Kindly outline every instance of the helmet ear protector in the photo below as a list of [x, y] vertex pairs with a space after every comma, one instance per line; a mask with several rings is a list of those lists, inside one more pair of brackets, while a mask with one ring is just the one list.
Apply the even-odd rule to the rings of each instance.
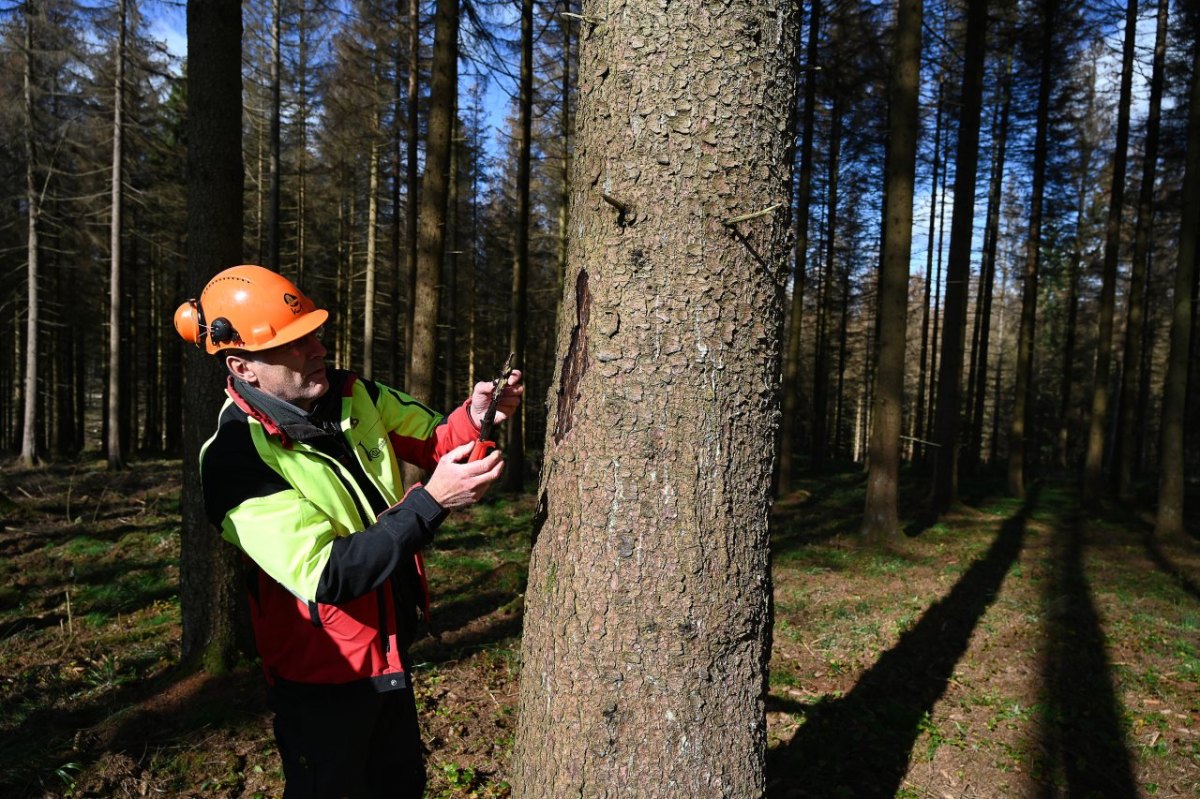
[[177, 332], [184, 340], [198, 347], [204, 347], [206, 337], [215, 347], [240, 340], [238, 333], [226, 317], [217, 317], [210, 326], [206, 324], [202, 305], [195, 299], [189, 299], [176, 310], [174, 317], [174, 325]]

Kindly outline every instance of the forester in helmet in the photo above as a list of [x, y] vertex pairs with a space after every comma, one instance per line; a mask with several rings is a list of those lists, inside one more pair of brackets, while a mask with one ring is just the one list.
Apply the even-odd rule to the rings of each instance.
[[[201, 478], [208, 517], [256, 568], [249, 596], [256, 642], [261, 656], [289, 797], [300, 782], [305, 796], [422, 797], [424, 767], [407, 650], [428, 602], [420, 554], [449, 510], [474, 504], [501, 473], [499, 453], [469, 462], [494, 390], [502, 390], [494, 420], [509, 417], [518, 407], [523, 389], [516, 371], [502, 389], [489, 382], [475, 384], [472, 397], [445, 419], [402, 392], [325, 364], [326, 351], [316, 333], [329, 316], [287, 279], [261, 266], [241, 265], [216, 274], [199, 295], [176, 310], [174, 321], [181, 338], [223, 358], [229, 375], [217, 431], [201, 449]], [[401, 461], [433, 471], [425, 485], [403, 486]]]

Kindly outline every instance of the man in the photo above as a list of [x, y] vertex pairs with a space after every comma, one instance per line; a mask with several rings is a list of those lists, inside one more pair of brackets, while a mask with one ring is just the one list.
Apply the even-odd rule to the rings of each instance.
[[[482, 418], [492, 400], [492, 383], [477, 383], [471, 398], [445, 419], [404, 393], [324, 364], [327, 351], [317, 336], [328, 316], [287, 279], [262, 267], [242, 264], [215, 275], [200, 295], [177, 309], [174, 323], [182, 338], [223, 359], [229, 375], [217, 431], [201, 450], [201, 476], [207, 512], [214, 525], [252, 564], [251, 615], [286, 780], [285, 799], [422, 797], [426, 777], [407, 652], [420, 616], [428, 612], [428, 597], [420, 553], [449, 511], [476, 503], [504, 468], [497, 451], [470, 463]], [[497, 404], [496, 421], [512, 415], [521, 400], [520, 372], [513, 371]], [[406, 491], [401, 480], [401, 460], [433, 471], [427, 482]]]

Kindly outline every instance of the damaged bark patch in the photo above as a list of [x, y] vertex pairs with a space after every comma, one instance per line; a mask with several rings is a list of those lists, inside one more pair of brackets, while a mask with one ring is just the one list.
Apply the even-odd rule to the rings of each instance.
[[579, 387], [587, 367], [587, 326], [589, 321], [591, 298], [588, 282], [588, 274], [586, 270], [581, 270], [577, 277], [575, 289], [577, 319], [571, 331], [570, 342], [564, 359], [558, 395], [558, 410], [554, 434], [555, 442], [559, 444], [573, 425], [573, 413], [576, 402], [580, 394]]

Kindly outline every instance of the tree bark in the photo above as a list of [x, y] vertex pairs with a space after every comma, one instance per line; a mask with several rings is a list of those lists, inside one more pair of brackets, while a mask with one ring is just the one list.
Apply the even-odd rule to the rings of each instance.
[[1098, 335], [1087, 449], [1083, 474], [1082, 497], [1084, 504], [1094, 507], [1105, 494], [1109, 482], [1104, 471], [1105, 445], [1109, 406], [1109, 388], [1112, 354], [1112, 338], [1118, 258], [1119, 260], [1121, 218], [1124, 201], [1133, 62], [1136, 39], [1137, 0], [1128, 0], [1127, 5], [1117, 126], [1109, 209], [1107, 220], [1101, 290], [1098, 302]]
[[1129, 500], [1133, 492], [1133, 482], [1137, 469], [1138, 442], [1137, 437], [1140, 380], [1145, 342], [1146, 303], [1154, 206], [1154, 197], [1163, 87], [1168, 15], [1168, 0], [1158, 0], [1157, 24], [1143, 155], [1143, 171], [1137, 213], [1127, 308], [1127, 316], [1120, 398], [1118, 406], [1118, 425], [1114, 457], [1117, 495], [1120, 500]]
[[560, 312], [557, 363], [526, 604], [513, 782], [515, 797], [755, 797], [764, 794], [765, 666], [769, 653], [768, 520], [778, 408], [779, 349], [790, 218], [772, 211], [740, 223], [731, 220], [788, 202], [791, 109], [794, 104], [794, 14], [787, 2], [686, 0], [665, 6], [630, 2], [581, 34], [578, 133], [573, 169], [569, 275]]
[[[188, 59], [188, 192], [187, 285], [197, 292], [214, 273], [242, 261], [243, 201], [241, 59], [241, 4], [233, 0], [189, 0], [187, 7]], [[186, 665], [219, 674], [236, 662], [241, 645], [247, 640], [244, 601], [241, 595], [240, 564], [235, 550], [214, 533], [206, 516], [199, 480], [199, 449], [215, 425], [222, 400], [220, 366], [197, 348], [187, 348], [184, 372], [184, 433], [180, 583], [183, 628], [182, 659]]]
[[412, 389], [410, 369], [414, 337], [419, 232], [418, 227], [419, 190], [418, 149], [419, 124], [420, 26], [420, 4], [418, 0], [408, 0], [409, 21], [408, 56], [408, 74], [406, 104], [406, 184], [407, 188], [405, 224], [406, 228], [406, 257], [404, 274], [407, 286], [407, 314], [405, 334], [405, 384], [411, 394]]
[[1170, 346], [1163, 392], [1158, 501], [1154, 532], [1156, 537], [1182, 537], [1184, 533], [1185, 482], [1184, 477], [1185, 451], [1185, 419], [1192, 330], [1195, 316], [1193, 293], [1198, 261], [1197, 232], [1200, 228], [1200, 44], [1194, 41], [1188, 114], [1186, 164], [1182, 187], [1182, 203], [1178, 255], [1174, 284]]
[[944, 511], [957, 500], [959, 440], [962, 414], [961, 389], [975, 204], [976, 174], [978, 159], [983, 74], [988, 14], [988, 0], [969, 0], [967, 7], [967, 26], [964, 51], [965, 55], [954, 187], [954, 199], [946, 281], [942, 353], [938, 381], [935, 437], [939, 446], [934, 454], [933, 506], [936, 511]]
[[1029, 409], [1033, 392], [1033, 358], [1040, 257], [1042, 215], [1044, 197], [1050, 103], [1053, 89], [1054, 73], [1052, 66], [1052, 53], [1054, 30], [1060, 0], [1045, 0], [1042, 9], [1042, 34], [1040, 70], [1027, 250], [1023, 274], [1022, 303], [1019, 327], [1012, 420], [1010, 426], [1007, 478], [1009, 494], [1024, 498], [1027, 461], [1027, 443], [1033, 437], [1029, 416]]
[[878, 335], [877, 362], [872, 403], [868, 474], [862, 534], [867, 541], [878, 544], [892, 541], [900, 534], [897, 508], [900, 434], [901, 430], [908, 299], [908, 275], [911, 247], [916, 148], [919, 126], [919, 78], [923, 0], [899, 0], [895, 38], [895, 56], [889, 88], [890, 125], [884, 198], [885, 214], [878, 294]]

